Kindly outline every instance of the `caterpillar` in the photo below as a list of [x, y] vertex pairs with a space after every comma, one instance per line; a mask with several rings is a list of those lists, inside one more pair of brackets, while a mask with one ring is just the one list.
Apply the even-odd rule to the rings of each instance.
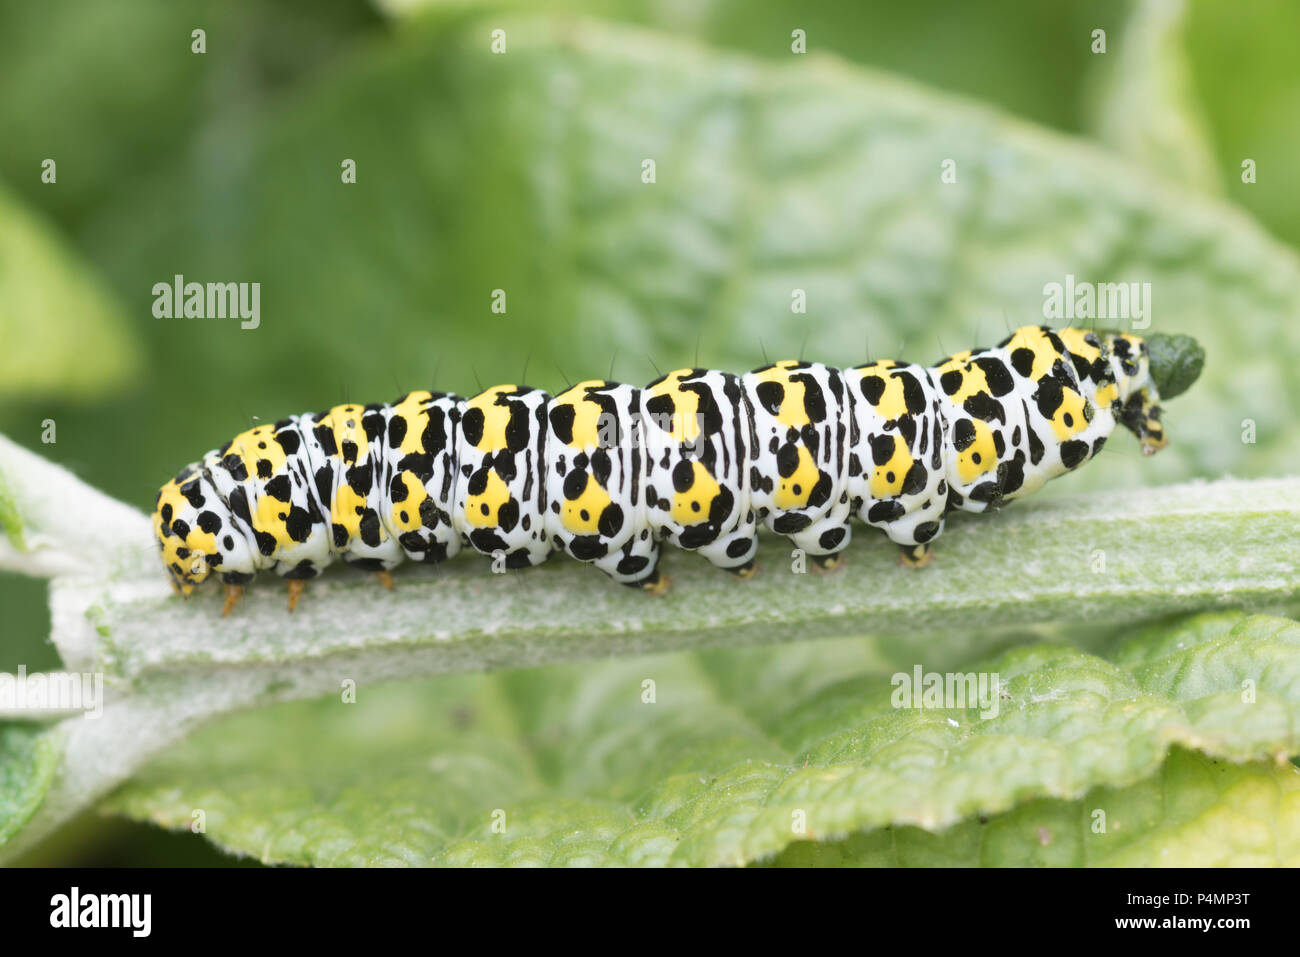
[[1133, 335], [1025, 325], [994, 347], [959, 352], [929, 367], [887, 359], [843, 370], [814, 362], [781, 361], [742, 375], [699, 369], [671, 371], [642, 388], [601, 380], [584, 381], [555, 396], [527, 386], [497, 385], [471, 398], [430, 391], [414, 391], [389, 404], [346, 404], [253, 427], [183, 469], [158, 492], [152, 524], [175, 589], [185, 595], [214, 574], [227, 586], [226, 615], [258, 571], [273, 570], [289, 581], [291, 611], [305, 583], [338, 558], [376, 574], [391, 588], [390, 570], [402, 561], [443, 562], [466, 545], [511, 569], [537, 565], [555, 551], [595, 565], [617, 582], [662, 594], [669, 584], [656, 567], [663, 542], [695, 552], [743, 578], [752, 574], [759, 527], [787, 537], [815, 567], [834, 568], [851, 538], [851, 517], [879, 529], [900, 548], [904, 564], [925, 564], [951, 510], [988, 512], [1095, 458], [1117, 422], [1133, 432], [1148, 455], [1167, 443], [1147, 342]]

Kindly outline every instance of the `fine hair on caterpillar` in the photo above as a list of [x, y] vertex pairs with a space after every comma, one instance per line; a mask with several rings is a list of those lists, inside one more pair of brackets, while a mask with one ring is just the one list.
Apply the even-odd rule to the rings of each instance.
[[1166, 445], [1159, 381], [1181, 392], [1197, 375], [1202, 359], [1183, 344], [1160, 343], [1154, 370], [1147, 341], [1129, 334], [1025, 325], [993, 347], [963, 351], [928, 366], [885, 359], [845, 369], [801, 360], [779, 361], [742, 375], [704, 369], [680, 369], [660, 376], [644, 388], [599, 379], [579, 382], [555, 396], [523, 385], [495, 385], [470, 398], [430, 391], [410, 392], [392, 403], [344, 404], [253, 427], [181, 470], [157, 495], [153, 526], [168, 574], [183, 595], [214, 575], [227, 585], [226, 613], [258, 572], [273, 571], [290, 581], [290, 608], [308, 581], [337, 559], [377, 574], [391, 587], [390, 570], [405, 561], [439, 563], [468, 546], [507, 570], [537, 565], [555, 551], [595, 565], [616, 581], [658, 594], [668, 587], [657, 566], [663, 543], [698, 552], [711, 563], [745, 578], [751, 574], [759, 529], [786, 536], [817, 567], [834, 567], [850, 541], [853, 519], [875, 527], [898, 546], [905, 564], [925, 564], [951, 510], [985, 512], [1016, 500], [1098, 455], [1117, 423], [1132, 432], [1147, 455]]

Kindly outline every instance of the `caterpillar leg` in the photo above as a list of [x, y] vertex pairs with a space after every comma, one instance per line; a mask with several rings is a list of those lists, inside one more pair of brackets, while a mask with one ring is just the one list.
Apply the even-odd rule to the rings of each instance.
[[306, 579], [288, 579], [288, 607], [291, 614], [296, 606], [305, 588]]
[[392, 591], [394, 588], [391, 572], [386, 569], [374, 573], [376, 578], [385, 589]]
[[222, 617], [226, 617], [235, 607], [242, 596], [244, 590], [242, 585], [234, 584], [227, 584], [225, 598], [221, 614]]
[[831, 554], [806, 556], [810, 566], [815, 572], [828, 573], [837, 570], [846, 564], [846, 560], [843, 551]]
[[648, 576], [637, 582], [625, 582], [628, 587], [639, 588], [647, 594], [654, 597], [664, 596], [669, 591], [671, 584], [671, 579], [663, 575], [656, 569]]
[[758, 569], [753, 559], [742, 565], [728, 568], [727, 570], [742, 580], [747, 580], [757, 575]]
[[914, 544], [900, 544], [900, 564], [913, 568], [920, 568], [930, 564], [934, 558], [934, 554], [929, 542]]
[[738, 570], [752, 564], [758, 545], [757, 530], [754, 524], [745, 523], [730, 533], [722, 535], [712, 542], [699, 547], [695, 550], [716, 567], [741, 574]]
[[935, 499], [926, 501], [921, 507], [880, 525], [881, 530], [900, 548], [899, 563], [914, 568], [924, 567], [933, 560], [932, 544], [942, 533], [944, 526], [944, 501]]
[[[619, 548], [593, 559], [576, 556], [579, 560], [588, 561], [618, 583], [649, 591], [658, 586], [660, 579], [657, 567], [660, 556], [659, 542], [647, 533], [639, 533], [632, 536]], [[573, 549], [571, 545], [566, 551], [573, 555]]]
[[809, 566], [814, 572], [828, 572], [836, 570], [844, 564], [844, 552], [851, 539], [851, 529], [845, 517], [844, 510], [838, 509], [794, 533], [787, 533], [787, 538], [795, 547], [803, 550]]

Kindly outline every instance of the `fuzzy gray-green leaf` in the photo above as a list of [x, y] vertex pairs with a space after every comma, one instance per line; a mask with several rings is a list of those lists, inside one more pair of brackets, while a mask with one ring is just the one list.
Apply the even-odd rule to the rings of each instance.
[[[1111, 661], [1058, 645], [1025, 646], [960, 671], [999, 677], [999, 692], [969, 707], [917, 708], [899, 694], [900, 678], [874, 675], [869, 642], [835, 642], [713, 655], [679, 655], [359, 689], [356, 705], [337, 697], [234, 718], [203, 732], [143, 773], [109, 803], [117, 810], [171, 827], [187, 826], [194, 808], [205, 810], [208, 837], [227, 848], [273, 862], [308, 864], [744, 864], [779, 852], [801, 839], [834, 840], [858, 831], [907, 826], [934, 832], [1044, 798], [1073, 802], [1101, 788], [1129, 788], [1158, 773], [1175, 744], [1218, 759], [1265, 761], [1300, 750], [1300, 683], [1285, 662], [1300, 659], [1300, 624], [1238, 613], [1153, 626], [1125, 642]], [[1168, 816], [1148, 821], [1118, 811], [1129, 845]], [[1244, 673], [1256, 677], [1257, 696], [1229, 700], [1226, 690]], [[1231, 855], [1234, 837], [1228, 833], [1220, 852]], [[1114, 807], [1131, 810], [1134, 799], [1125, 796]]]

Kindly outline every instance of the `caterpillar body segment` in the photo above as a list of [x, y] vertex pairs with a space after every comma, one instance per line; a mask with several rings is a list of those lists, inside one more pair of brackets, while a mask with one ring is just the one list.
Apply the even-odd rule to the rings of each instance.
[[616, 581], [658, 593], [666, 586], [657, 569], [662, 543], [700, 552], [710, 562], [744, 577], [752, 573], [759, 528], [786, 536], [817, 567], [834, 567], [851, 538], [851, 518], [878, 529], [899, 546], [905, 564], [924, 564], [950, 510], [987, 511], [1024, 496], [1096, 456], [1118, 422], [1134, 433], [1148, 454], [1167, 442], [1146, 343], [1134, 336], [1027, 325], [993, 348], [964, 351], [928, 366], [884, 360], [842, 370], [814, 362], [783, 361], [740, 375], [696, 368], [673, 371], [642, 388], [600, 380], [584, 381], [555, 396], [522, 385], [495, 386], [471, 398], [429, 391], [411, 392], [391, 404], [348, 404], [251, 428], [183, 470], [158, 494], [153, 523], [166, 567], [182, 594], [215, 574], [231, 589], [226, 611], [258, 571], [271, 570], [295, 583], [294, 590], [337, 559], [375, 573], [389, 585], [388, 571], [404, 561], [440, 562], [468, 546], [507, 569], [538, 565], [554, 551], [594, 564]]
[[942, 531], [950, 493], [946, 472], [948, 424], [941, 412], [940, 396], [929, 370], [922, 366], [892, 361], [884, 361], [852, 368], [845, 373], [852, 402], [849, 435], [849, 492], [856, 516], [865, 523], [878, 528], [905, 551], [925, 546]]
[[842, 371], [817, 363], [787, 361], [770, 365], [742, 377], [742, 386], [750, 412], [750, 506], [770, 531], [787, 536], [795, 546], [804, 550], [815, 564], [825, 564], [848, 544], [851, 534], [849, 520], [853, 506], [850, 484], [850, 430], [853, 404]]
[[551, 397], [547, 393], [524, 386], [497, 385], [462, 403], [458, 433], [459, 461], [452, 517], [454, 528], [475, 550], [503, 562], [505, 568], [520, 568], [541, 563], [552, 550], [544, 523], [547, 506], [547, 482], [545, 457], [547, 408]]
[[457, 482], [461, 473], [459, 430], [464, 402], [459, 396], [436, 392], [418, 391], [407, 394], [386, 410], [386, 440], [383, 444], [383, 471], [386, 493], [382, 522], [402, 548], [407, 559], [418, 562], [438, 562], [457, 555], [463, 543], [454, 519]]
[[709, 370], [685, 369], [667, 373], [642, 390], [642, 418], [647, 452], [645, 479], [648, 531], [676, 547], [699, 552], [714, 565], [743, 575], [749, 571], [757, 547], [758, 517], [750, 504], [752, 488], [749, 466], [753, 445], [748, 426], [750, 411], [743, 394], [741, 376]]

